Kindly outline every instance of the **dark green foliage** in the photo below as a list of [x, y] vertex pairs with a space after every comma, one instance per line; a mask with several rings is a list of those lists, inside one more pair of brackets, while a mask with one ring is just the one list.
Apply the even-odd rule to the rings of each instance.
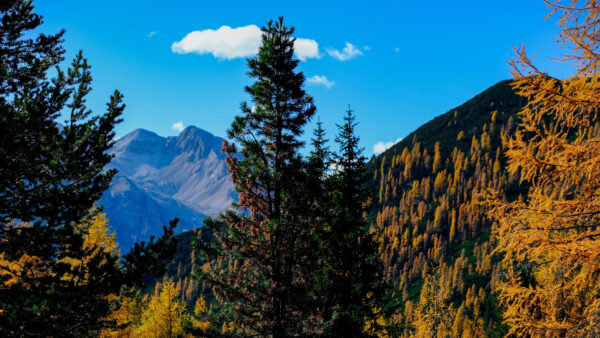
[[[403, 168], [398, 166], [390, 168], [391, 157], [401, 154], [403, 147], [413, 148], [415, 140], [423, 143], [421, 150], [428, 149], [430, 159], [427, 165], [414, 167], [410, 179], [398, 186], [398, 198], [391, 198], [383, 203], [378, 203], [374, 194], [368, 210], [375, 224], [375, 215], [386, 208], [397, 206], [399, 197], [411, 190], [414, 181], [421, 181], [430, 176], [430, 186], [434, 184], [435, 176], [431, 169], [435, 143], [440, 141], [442, 153], [442, 169], [452, 172], [451, 149], [455, 147], [465, 152], [468, 156], [472, 156], [471, 141], [474, 134], [480, 140], [485, 124], [491, 137], [491, 149], [475, 154], [476, 158], [494, 160], [497, 148], [501, 146], [501, 131], [508, 133], [516, 127], [516, 121], [509, 122], [523, 102], [510, 88], [508, 81], [497, 84], [463, 105], [437, 118], [420, 128], [396, 146], [377, 157], [368, 164], [367, 185], [376, 185], [382, 176], [377, 174], [375, 182], [369, 180], [376, 170], [380, 170], [382, 160], [385, 156], [384, 173], [391, 171], [394, 177], [401, 175]], [[322, 316], [321, 329], [332, 335], [334, 327], [326, 318], [340, 317], [340, 313], [352, 313], [352, 309], [346, 312], [336, 302], [344, 291], [333, 279], [341, 277], [336, 271], [341, 265], [333, 251], [344, 247], [343, 242], [329, 248], [328, 241], [334, 238], [331, 231], [334, 222], [343, 223], [335, 206], [343, 201], [340, 191], [336, 190], [341, 186], [339, 172], [332, 171], [329, 167], [339, 168], [339, 164], [333, 165], [332, 155], [326, 146], [325, 131], [318, 124], [312, 143], [313, 149], [305, 163], [307, 189], [302, 192], [310, 204], [310, 212], [303, 214], [318, 225], [316, 229], [320, 263], [315, 267], [319, 270], [310, 275], [312, 287], [304, 301], [314, 304], [316, 313]], [[472, 284], [487, 291], [479, 312], [485, 323], [493, 325], [488, 332], [491, 336], [502, 335], [506, 330], [501, 321], [495, 294], [490, 293], [490, 274], [476, 271], [477, 262], [483, 257], [481, 248], [490, 240], [489, 224], [485, 219], [476, 218], [464, 221], [470, 225], [481, 224], [473, 234], [466, 234], [464, 239], [457, 235], [446, 248], [441, 258], [451, 267], [463, 253], [474, 270], [468, 273], [469, 268], [465, 267], [461, 278], [465, 287], [461, 290], [452, 289], [450, 301], [455, 309], [464, 301], [466, 292]], [[384, 315], [394, 303], [402, 303], [403, 289], [397, 287], [403, 272], [401, 268], [405, 263], [410, 267], [416, 264], [413, 256], [395, 256], [386, 265], [391, 281], [395, 286], [392, 290], [394, 297], [387, 306], [382, 302]], [[407, 280], [406, 299], [412, 301], [415, 308], [424, 282], [419, 271]], [[433, 222], [436, 203], [429, 200], [423, 200], [430, 206], [423, 221], [418, 225], [417, 234], [424, 232], [428, 222]], [[513, 180], [504, 180], [507, 198], [516, 198], [525, 189]], [[475, 165], [464, 171], [464, 180], [479, 177]], [[445, 218], [439, 231], [441, 238], [448, 238], [449, 220]], [[465, 138], [457, 142], [456, 137], [461, 130], [465, 131]], [[392, 238], [385, 238], [383, 248], [390, 247]], [[491, 116], [494, 110], [498, 110], [492, 130]], [[492, 168], [487, 164], [484, 168], [492, 183], [492, 177], [488, 172]], [[398, 327], [396, 332], [402, 332], [403, 323], [395, 323]], [[432, 257], [425, 255], [428, 264], [434, 264]], [[394, 224], [385, 223], [380, 233]], [[358, 216], [361, 209], [352, 207], [352, 211]], [[470, 194], [461, 193], [459, 198], [469, 198]], [[465, 310], [468, 315], [472, 316], [472, 311]], [[358, 321], [351, 321], [358, 328]], [[186, 264], [182, 264], [182, 271], [186, 269]], [[461, 191], [467, 187], [459, 185]], [[442, 190], [438, 195], [448, 193]], [[389, 326], [387, 332], [394, 332]], [[357, 154], [356, 150], [349, 153]], [[398, 313], [404, 313], [402, 308]], [[502, 162], [503, 157], [498, 155]]]
[[317, 128], [314, 130], [313, 135], [314, 136], [311, 140], [311, 142], [313, 149], [310, 154], [309, 159], [309, 170], [314, 170], [314, 173], [308, 173], [312, 176], [315, 177], [321, 181], [324, 181], [326, 173], [331, 161], [331, 152], [327, 145], [328, 139], [326, 139], [326, 132], [323, 128], [322, 123], [319, 118], [317, 124]]
[[155, 240], [153, 235], [147, 244], [144, 240], [140, 243], [135, 243], [134, 247], [125, 255], [121, 261], [121, 275], [112, 276], [124, 286], [134, 285], [140, 287], [148, 286], [153, 281], [153, 277], [163, 276], [167, 271], [167, 263], [171, 261], [177, 250], [178, 242], [173, 230], [177, 226], [179, 219], [175, 218], [169, 222], [169, 226], [163, 226], [163, 234]]
[[299, 149], [304, 144], [299, 139], [305, 125], [315, 112], [312, 98], [303, 91], [304, 75], [295, 70], [299, 61], [294, 58], [293, 37], [294, 29], [285, 27], [281, 18], [277, 22], [268, 24], [263, 30], [262, 42], [257, 56], [248, 60], [249, 75], [257, 80], [245, 89], [255, 104], [251, 108], [245, 101], [241, 106], [242, 114], [236, 117], [228, 133], [229, 138], [236, 144], [224, 144], [230, 173], [239, 195], [235, 210], [227, 211], [216, 220], [207, 220], [204, 227], [213, 232], [214, 241], [207, 245], [197, 241], [203, 258], [210, 263], [210, 269], [199, 274], [200, 279], [216, 290], [216, 298], [220, 300], [223, 318], [239, 325], [235, 334], [254, 334], [277, 337], [301, 334], [310, 329], [311, 311], [308, 300], [310, 275], [314, 270], [315, 259], [309, 259], [314, 251], [310, 244], [315, 229], [306, 213], [312, 207], [305, 197], [305, 174]]
[[[170, 240], [176, 219], [158, 241], [137, 247], [125, 257], [122, 265], [118, 264], [119, 257], [98, 248], [84, 249], [83, 242], [84, 228], [78, 228], [107, 187], [115, 174], [114, 170], [102, 171], [111, 158], [108, 152], [113, 143], [115, 124], [119, 123], [124, 107], [121, 94], [117, 91], [110, 97], [105, 114], [95, 115], [85, 105], [87, 95], [91, 89], [90, 67], [80, 51], [66, 72], [57, 66], [63, 59], [64, 51], [61, 47], [63, 32], [29, 38], [42, 21], [40, 16], [34, 13], [31, 1], [11, 0], [0, 3], [0, 159], [0, 256], [4, 261], [21, 263], [3, 270], [0, 279], [0, 336], [88, 336], [107, 324], [100, 320], [112, 310], [106, 296], [118, 292], [122, 286], [138, 283], [149, 274], [163, 273], [163, 262], [172, 255], [176, 244]], [[90, 264], [74, 266], [67, 261], [81, 261], [86, 256]], [[63, 125], [56, 123], [61, 114], [67, 118]], [[57, 74], [50, 80], [48, 74], [55, 66]]]
[[197, 234], [196, 230], [189, 230], [191, 231], [186, 231], [174, 236], [177, 241], [177, 249], [172, 261], [167, 266], [167, 275], [175, 280], [183, 279], [191, 274], [193, 270], [193, 262], [198, 262], [199, 257], [198, 253], [194, 250], [194, 241], [199, 240], [206, 242], [211, 240], [210, 232], [206, 231], [201, 232], [203, 236], [201, 239]]
[[[377, 247], [373, 235], [368, 232], [369, 226], [363, 215], [369, 193], [365, 188], [367, 177], [365, 169], [365, 157], [361, 155], [362, 151], [358, 144], [359, 139], [355, 132], [356, 122], [352, 112], [349, 108], [342, 125], [338, 125], [339, 133], [335, 140], [340, 148], [339, 154], [333, 154], [334, 171], [327, 179], [328, 193], [327, 200], [321, 202], [321, 207], [327, 207], [328, 213], [323, 219], [327, 227], [322, 233], [323, 241], [323, 251], [322, 255], [325, 265], [323, 282], [327, 283], [324, 296], [325, 308], [324, 316], [326, 321], [332, 321], [332, 325], [327, 327], [325, 335], [339, 337], [357, 337], [370, 336], [382, 328], [377, 328], [376, 319], [380, 316], [385, 318], [389, 309], [385, 308], [387, 285], [382, 274], [383, 266], [377, 251]], [[371, 330], [364, 333], [365, 322], [370, 322]]]

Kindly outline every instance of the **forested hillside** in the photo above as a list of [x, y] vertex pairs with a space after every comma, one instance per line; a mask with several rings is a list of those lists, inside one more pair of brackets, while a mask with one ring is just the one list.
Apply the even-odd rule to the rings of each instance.
[[499, 311], [491, 291], [493, 280], [493, 258], [491, 251], [490, 234], [492, 223], [485, 215], [486, 211], [478, 202], [480, 193], [490, 188], [503, 190], [509, 199], [518, 198], [521, 189], [516, 178], [508, 175], [505, 169], [504, 146], [516, 126], [515, 115], [524, 105], [525, 100], [514, 93], [510, 81], [502, 81], [462, 105], [430, 121], [385, 152], [370, 161], [369, 166], [373, 191], [368, 217], [381, 233], [379, 251], [385, 263], [386, 273], [395, 285], [395, 295], [403, 306], [402, 319], [398, 318], [405, 334], [432, 324], [423, 322], [429, 309], [426, 303], [440, 302], [445, 310], [440, 315], [447, 318], [457, 315], [454, 325], [455, 334], [464, 330], [495, 330], [501, 332]]
[[[571, 50], [561, 61], [573, 61], [574, 74], [561, 80], [537, 69], [523, 47], [515, 49], [510, 64], [514, 79], [497, 83], [465, 103], [433, 119], [369, 162], [363, 155], [354, 112], [348, 107], [335, 131], [325, 131], [307, 84], [333, 86], [324, 76], [306, 77], [299, 62], [305, 62], [307, 39], [299, 39], [281, 16], [259, 29], [256, 52], [249, 54], [247, 94], [223, 141], [179, 120], [171, 129], [182, 131], [178, 137], [163, 138], [140, 129], [118, 140], [114, 131], [125, 110], [122, 93], [115, 89], [102, 113], [95, 113], [85, 104], [93, 83], [89, 64], [81, 50], [66, 67], [62, 30], [52, 35], [36, 32], [42, 21], [30, 0], [10, 0], [0, 6], [0, 130], [0, 202], [0, 336], [115, 337], [521, 337], [600, 337], [600, 52], [600, 0], [573, 1], [568, 5], [549, 0], [544, 2], [558, 18], [558, 43]], [[347, 44], [343, 52], [328, 50], [330, 56], [344, 62], [371, 49]], [[164, 224], [161, 236], [133, 243], [151, 225]], [[304, 140], [310, 122], [318, 119], [309, 143]], [[183, 210], [197, 206], [197, 217]], [[194, 230], [174, 235], [177, 227]], [[128, 216], [114, 218], [114, 210]]]
[[[429, 288], [439, 288], [439, 292], [429, 297], [438, 297], [446, 304], [448, 317], [460, 313], [454, 330], [495, 330], [499, 336], [503, 332], [497, 302], [491, 291], [493, 260], [491, 253], [492, 246], [489, 242], [492, 223], [485, 215], [485, 209], [479, 203], [478, 194], [489, 187], [502, 189], [509, 199], [516, 199], [523, 190], [515, 177], [509, 177], [505, 169], [504, 144], [516, 127], [516, 113], [523, 107], [525, 100], [514, 92], [509, 81], [503, 81], [489, 88], [464, 104], [428, 122], [397, 144], [369, 162], [367, 170], [373, 192], [367, 215], [373, 229], [380, 233], [379, 251], [384, 261], [387, 275], [392, 280], [395, 303], [402, 304], [394, 319], [400, 332], [409, 333], [416, 329], [417, 321], [425, 307], [419, 303], [425, 280]], [[168, 275], [181, 284], [182, 297], [192, 305], [202, 286], [189, 277], [196, 254], [189, 244], [194, 237], [192, 231], [177, 235], [179, 246], [175, 261], [170, 265]]]

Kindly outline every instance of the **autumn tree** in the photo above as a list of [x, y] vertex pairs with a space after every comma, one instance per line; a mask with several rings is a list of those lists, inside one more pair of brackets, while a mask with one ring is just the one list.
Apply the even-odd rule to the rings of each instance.
[[145, 305], [141, 316], [141, 322], [139, 326], [135, 328], [134, 334], [139, 337], [168, 338], [183, 336], [185, 329], [189, 324], [190, 318], [183, 303], [178, 298], [179, 289], [177, 290], [173, 281], [167, 280], [162, 283], [158, 283], [155, 288], [155, 293], [150, 299], [147, 305]]
[[[171, 256], [176, 246], [170, 239], [172, 226], [159, 241], [137, 246], [119, 265], [119, 256], [99, 242], [87, 247], [84, 237], [95, 229], [80, 226], [109, 184], [116, 171], [103, 168], [112, 159], [108, 152], [114, 142], [114, 127], [120, 121], [124, 106], [121, 93], [117, 90], [111, 95], [104, 114], [94, 114], [86, 105], [86, 98], [91, 90], [91, 73], [89, 64], [80, 51], [66, 71], [60, 65], [64, 58], [64, 51], [61, 45], [64, 32], [52, 35], [34, 33], [43, 21], [40, 15], [34, 13], [31, 1], [9, 0], [0, 3], [0, 158], [0, 257], [4, 263], [0, 277], [0, 336], [81, 336], [94, 335], [108, 323], [101, 319], [111, 312], [111, 304], [107, 296], [118, 292], [123, 285], [132, 285], [141, 281], [150, 272], [156, 274], [164, 271], [164, 261]], [[65, 119], [61, 125], [57, 121], [62, 115]]]
[[415, 337], [447, 337], [451, 335], [452, 329], [452, 324], [456, 313], [450, 304], [450, 291], [440, 278], [439, 271], [431, 271], [426, 275], [421, 292], [418, 306], [414, 315]]
[[215, 240], [208, 244], [197, 241], [206, 263], [199, 277], [215, 290], [215, 296], [227, 314], [222, 320], [235, 322], [237, 334], [252, 334], [277, 337], [297, 335], [312, 326], [308, 323], [314, 311], [307, 306], [310, 277], [314, 261], [307, 259], [313, 250], [307, 245], [314, 231], [314, 226], [306, 215], [311, 203], [304, 198], [305, 182], [304, 162], [298, 150], [304, 145], [299, 139], [305, 125], [315, 113], [313, 99], [303, 91], [304, 75], [296, 70], [299, 61], [294, 56], [294, 29], [284, 26], [282, 18], [262, 28], [262, 41], [257, 55], [248, 60], [249, 75], [257, 80], [245, 90], [252, 97], [253, 105], [241, 103], [242, 114], [236, 117], [227, 134], [232, 142], [224, 142], [223, 151], [228, 154], [227, 163], [235, 186], [239, 194], [239, 200], [235, 205], [235, 210], [229, 210], [215, 220], [207, 220], [204, 231], [211, 231]]
[[100, 331], [100, 337], [104, 338], [113, 337], [131, 338], [136, 337], [136, 330], [142, 323], [142, 316], [148, 296], [142, 294], [140, 290], [133, 288], [122, 290], [119, 296], [118, 302], [119, 306], [105, 319], [114, 323], [114, 325], [105, 328]]
[[519, 115], [521, 121], [517, 132], [509, 141], [507, 155], [511, 174], [520, 175], [521, 181], [531, 186], [528, 193], [512, 203], [502, 203], [500, 197], [491, 201], [494, 207], [490, 213], [499, 221], [495, 232], [503, 258], [503, 273], [497, 285], [505, 307], [504, 318], [512, 326], [510, 333], [521, 336], [598, 336], [600, 332], [600, 295], [597, 290], [600, 279], [600, 137], [598, 126], [598, 114], [600, 106], [600, 54], [598, 48], [600, 41], [600, 2], [595, 0], [560, 2], [547, 0], [546, 4], [552, 9], [552, 14], [559, 17], [558, 23], [561, 28], [559, 38], [561, 45], [573, 49], [563, 60], [573, 62], [576, 72], [566, 79], [553, 78], [535, 67], [523, 48], [516, 49], [516, 56], [511, 62], [516, 79], [514, 88], [529, 101]]
[[116, 233], [110, 231], [110, 227], [105, 213], [95, 208], [78, 224], [77, 231], [83, 233], [83, 248], [90, 253], [79, 258], [70, 257], [66, 257], [62, 260], [75, 267], [84, 267], [92, 264], [92, 260], [97, 258], [94, 252], [96, 251], [108, 254], [101, 263], [105, 264], [109, 262], [114, 264], [118, 264], [117, 258], [120, 257], [120, 250], [115, 240]]
[[203, 334], [206, 334], [209, 330], [211, 326], [210, 317], [210, 308], [208, 308], [204, 297], [201, 295], [196, 301], [194, 307], [192, 321], [192, 325], [193, 329], [198, 331]]

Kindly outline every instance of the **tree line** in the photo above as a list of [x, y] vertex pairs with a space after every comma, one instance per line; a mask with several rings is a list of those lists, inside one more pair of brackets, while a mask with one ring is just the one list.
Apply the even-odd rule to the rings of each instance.
[[[210, 325], [180, 319], [186, 311], [172, 299], [176, 288], [166, 280], [151, 298], [140, 296], [136, 289], [147, 287], [147, 281], [161, 276], [177, 245], [172, 233], [178, 219], [174, 219], [157, 240], [138, 244], [121, 258], [100, 206], [94, 206], [116, 172], [102, 169], [111, 159], [108, 151], [114, 143], [114, 126], [120, 122], [125, 106], [120, 92], [114, 91], [103, 114], [95, 114], [85, 105], [92, 79], [89, 64], [80, 51], [65, 71], [61, 67], [65, 52], [61, 45], [64, 31], [54, 35], [40, 34], [31, 38], [31, 32], [43, 23], [30, 1], [12, 0], [1, 4], [2, 81], [0, 98], [1, 164], [0, 208], [0, 332], [7, 336], [74, 336], [135, 334], [176, 336], [182, 334], [182, 322], [189, 333], [203, 328], [206, 335]], [[224, 144], [229, 170], [240, 197], [235, 206], [216, 219], [206, 221], [210, 242], [197, 241], [203, 265], [194, 276], [209, 287], [208, 297], [219, 300], [218, 311], [208, 312], [226, 327], [229, 334], [266, 335], [276, 337], [311, 334], [365, 336], [377, 331], [378, 319], [386, 313], [383, 304], [386, 286], [380, 275], [382, 270], [372, 236], [364, 219], [364, 161], [355, 131], [356, 124], [350, 108], [336, 140], [341, 146], [340, 154], [329, 152], [320, 123], [310, 156], [301, 156], [301, 135], [316, 110], [312, 98], [303, 91], [304, 75], [295, 69], [293, 28], [285, 27], [282, 18], [265, 26], [258, 56], [248, 59], [249, 75], [257, 81], [245, 89], [252, 97], [252, 107], [244, 102], [228, 133], [232, 142]], [[208, 313], [198, 300], [196, 314]], [[160, 304], [170, 309], [165, 316]], [[66, 116], [63, 125], [56, 121]]]
[[[321, 336], [344, 337], [387, 336], [443, 337], [472, 336], [597, 336], [599, 327], [598, 262], [599, 149], [598, 48], [600, 5], [599, 0], [574, 1], [568, 5], [545, 0], [562, 29], [558, 40], [571, 50], [564, 60], [574, 62], [575, 73], [567, 79], [557, 79], [536, 68], [524, 48], [517, 48], [512, 63], [515, 78], [509, 90], [490, 101], [483, 98], [431, 122], [431, 127], [442, 123], [449, 142], [413, 138], [409, 146], [391, 150], [367, 163], [359, 146], [354, 114], [349, 107], [333, 141], [339, 148], [333, 152], [320, 121], [308, 146], [301, 140], [307, 125], [317, 115], [313, 99], [304, 90], [304, 78], [294, 54], [294, 30], [279, 20], [266, 24], [257, 55], [248, 59], [248, 73], [254, 82], [245, 88], [252, 101], [242, 103], [222, 147], [239, 200], [219, 217], [208, 219], [193, 241], [193, 272], [180, 281], [163, 277], [177, 245], [173, 232], [177, 219], [165, 227], [162, 237], [138, 244], [124, 256], [118, 250], [98, 200], [116, 172], [102, 170], [111, 158], [108, 151], [114, 143], [114, 128], [124, 113], [123, 95], [115, 90], [103, 114], [93, 114], [84, 102], [92, 83], [90, 67], [80, 51], [66, 70], [61, 68], [65, 52], [61, 46], [64, 33], [32, 35], [42, 22], [31, 1], [13, 0], [0, 3], [0, 75], [0, 291], [0, 333], [4, 336], [272, 336]], [[485, 114], [475, 118], [477, 125], [460, 125], [474, 106]]]

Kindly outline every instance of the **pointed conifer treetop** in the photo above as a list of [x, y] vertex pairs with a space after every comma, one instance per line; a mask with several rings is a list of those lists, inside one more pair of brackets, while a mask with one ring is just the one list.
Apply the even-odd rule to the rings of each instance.
[[367, 178], [365, 170], [365, 158], [359, 145], [360, 140], [356, 132], [357, 121], [349, 106], [342, 125], [337, 125], [339, 131], [335, 139], [340, 152], [333, 154], [335, 169], [327, 179], [329, 197], [321, 203], [329, 209], [325, 219], [328, 226], [323, 235], [323, 258], [325, 262], [325, 277], [321, 283], [325, 284], [326, 320], [332, 319], [332, 324], [326, 328], [326, 335], [344, 337], [362, 337], [375, 336], [384, 332], [382, 321], [389, 313], [389, 308], [385, 309], [388, 286], [382, 274], [383, 266], [378, 254], [374, 234], [368, 232], [368, 224], [363, 214], [369, 192], [365, 185]]
[[120, 92], [115, 90], [108, 101], [105, 112], [96, 115], [86, 106], [86, 99], [91, 90], [91, 68], [81, 52], [77, 53], [68, 69], [59, 66], [64, 57], [62, 42], [63, 31], [53, 35], [34, 32], [42, 24], [42, 18], [35, 11], [31, 0], [9, 0], [0, 2], [0, 142], [0, 261], [4, 262], [0, 279], [0, 336], [95, 336], [107, 323], [104, 319], [111, 311], [109, 296], [119, 292], [122, 286], [142, 282], [147, 273], [164, 273], [164, 262], [171, 257], [176, 247], [171, 239], [172, 227], [158, 241], [137, 247], [136, 251], [127, 255], [120, 265], [118, 252], [102, 249], [98, 243], [86, 247], [85, 238], [93, 229], [84, 226], [93, 206], [108, 187], [116, 171], [103, 169], [112, 160], [109, 151], [114, 142], [114, 126], [120, 122], [125, 106]]
[[307, 213], [310, 208], [304, 192], [306, 179], [303, 159], [298, 150], [305, 144], [299, 139], [306, 124], [316, 112], [313, 100], [303, 89], [304, 75], [296, 70], [299, 61], [294, 57], [294, 29], [286, 27], [281, 17], [277, 22], [270, 21], [263, 29], [262, 41], [257, 55], [248, 60], [248, 74], [256, 81], [244, 89], [252, 98], [252, 103], [242, 102], [240, 115], [236, 116], [228, 133], [231, 142], [224, 142], [223, 151], [227, 153], [228, 169], [239, 195], [235, 210], [228, 211], [215, 220], [206, 220], [204, 231], [212, 231], [215, 240], [208, 244], [197, 241], [200, 251], [208, 263], [198, 277], [214, 288], [216, 297], [222, 306], [221, 316], [216, 322], [235, 322], [235, 334], [253, 334], [278, 337], [305, 334], [313, 311], [307, 304], [310, 275], [315, 269], [316, 259], [311, 259], [310, 234], [314, 225], [309, 220]]

